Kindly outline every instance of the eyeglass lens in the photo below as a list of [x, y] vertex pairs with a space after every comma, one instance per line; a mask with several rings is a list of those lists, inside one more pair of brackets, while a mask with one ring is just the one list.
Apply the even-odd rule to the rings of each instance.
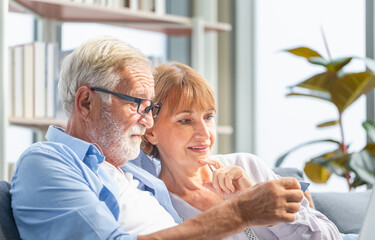
[[145, 99], [139, 104], [138, 109], [138, 113], [142, 115], [145, 115], [151, 110], [152, 106], [152, 101], [147, 99]]

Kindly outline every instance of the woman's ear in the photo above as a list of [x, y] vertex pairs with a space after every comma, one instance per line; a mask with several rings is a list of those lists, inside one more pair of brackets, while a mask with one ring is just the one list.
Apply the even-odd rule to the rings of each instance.
[[75, 98], [75, 110], [74, 110], [83, 120], [87, 121], [91, 120], [92, 115], [94, 108], [94, 92], [89, 88], [85, 86], [82, 86], [77, 90]]
[[157, 140], [153, 130], [153, 128], [149, 128], [151, 129], [147, 129], [144, 135], [148, 142], [154, 145], [156, 145], [157, 144]]

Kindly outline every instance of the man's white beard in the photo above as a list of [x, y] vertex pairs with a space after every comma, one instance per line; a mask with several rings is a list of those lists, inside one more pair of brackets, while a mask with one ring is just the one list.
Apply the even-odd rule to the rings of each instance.
[[135, 134], [139, 135], [143, 135], [146, 129], [142, 125], [138, 124], [130, 128], [126, 133], [122, 126], [121, 128], [121, 123], [112, 116], [110, 111], [109, 106], [103, 105], [102, 110], [100, 127], [92, 130], [92, 131], [89, 137], [92, 142], [98, 144], [103, 150], [106, 149], [106, 157], [110, 158], [112, 161], [116, 161], [114, 164], [123, 162], [125, 164], [129, 160], [135, 159], [139, 154], [140, 150], [141, 138], [132, 138], [131, 135]]

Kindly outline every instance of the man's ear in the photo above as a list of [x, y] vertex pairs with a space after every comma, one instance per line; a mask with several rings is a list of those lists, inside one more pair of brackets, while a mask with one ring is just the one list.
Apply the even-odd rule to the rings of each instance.
[[74, 110], [83, 120], [87, 121], [91, 120], [92, 114], [94, 107], [94, 93], [89, 87], [83, 86], [77, 90], [75, 97], [75, 110]]
[[150, 129], [147, 129], [144, 135], [144, 136], [147, 140], [150, 143], [154, 145], [157, 144], [156, 136], [154, 134], [153, 128], [148, 128]]

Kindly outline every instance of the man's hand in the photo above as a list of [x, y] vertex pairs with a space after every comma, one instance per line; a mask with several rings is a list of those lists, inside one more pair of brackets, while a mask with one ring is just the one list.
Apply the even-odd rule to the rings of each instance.
[[250, 226], [261, 225], [274, 225], [283, 222], [291, 222], [295, 220], [295, 212], [299, 211], [301, 202], [303, 198], [303, 193], [300, 189], [300, 183], [294, 178], [282, 178], [276, 180], [260, 183], [246, 189], [236, 196], [227, 200], [221, 202], [199, 215], [189, 219], [177, 226], [144, 236], [138, 236], [138, 240], [159, 239], [172, 240], [176, 239], [195, 240], [207, 240], [224, 238], [239, 232]]
[[225, 199], [227, 199], [233, 195], [234, 193], [238, 193], [243, 190], [255, 185], [255, 183], [246, 173], [241, 167], [237, 166], [228, 166], [226, 167], [221, 167], [213, 171], [212, 182], [205, 182], [203, 185], [212, 191], [218, 194]]
[[245, 222], [252, 226], [257, 225], [274, 225], [283, 222], [293, 222], [295, 219], [295, 213], [299, 211], [303, 197], [303, 193], [300, 189], [300, 185], [295, 178], [281, 178], [273, 181], [258, 183], [253, 187], [249, 188], [238, 196], [238, 199], [234, 197], [233, 201], [239, 200], [233, 203], [237, 205], [239, 213]]

